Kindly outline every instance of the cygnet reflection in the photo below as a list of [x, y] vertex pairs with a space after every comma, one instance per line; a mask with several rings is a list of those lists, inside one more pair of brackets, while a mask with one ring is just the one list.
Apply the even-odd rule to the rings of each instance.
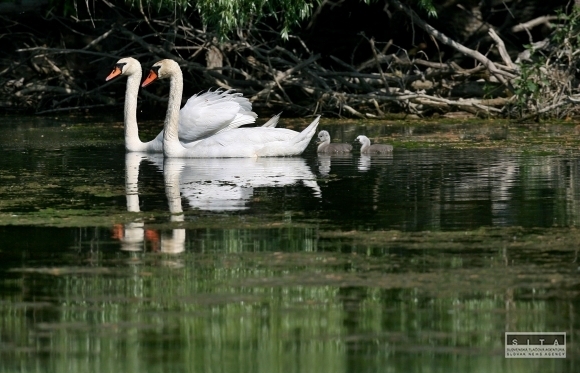
[[367, 171], [370, 169], [371, 165], [371, 158], [370, 156], [365, 154], [361, 154], [358, 162], [358, 166], [357, 167], [359, 171]]
[[318, 153], [317, 157], [318, 169], [319, 174], [323, 177], [329, 176], [332, 167], [340, 166], [341, 164], [346, 165], [351, 165], [353, 156], [350, 154], [336, 154], [330, 155], [328, 154]]
[[387, 154], [375, 154], [371, 155], [367, 154], [361, 154], [357, 162], [357, 167], [358, 171], [363, 172], [370, 170], [372, 166], [383, 166], [391, 163], [393, 159], [392, 153]]

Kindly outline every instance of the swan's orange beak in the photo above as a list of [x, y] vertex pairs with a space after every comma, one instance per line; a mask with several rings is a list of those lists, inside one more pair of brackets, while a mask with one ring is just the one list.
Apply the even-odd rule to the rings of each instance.
[[121, 75], [122, 72], [120, 67], [117, 64], [113, 69], [113, 71], [107, 76], [106, 81], [108, 81], [116, 77]]
[[157, 72], [153, 69], [151, 69], [147, 77], [143, 82], [141, 86], [141, 87], [145, 87], [152, 83], [154, 81], [159, 77]]

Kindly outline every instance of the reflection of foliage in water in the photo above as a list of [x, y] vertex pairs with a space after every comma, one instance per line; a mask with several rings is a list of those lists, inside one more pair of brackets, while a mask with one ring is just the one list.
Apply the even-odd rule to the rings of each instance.
[[[184, 254], [120, 253], [106, 249], [78, 252], [55, 250], [48, 258], [36, 251], [27, 252], [33, 266], [15, 266], [0, 287], [0, 311], [4, 344], [2, 366], [9, 371], [12, 364], [22, 364], [24, 371], [34, 371], [32, 363], [39, 361], [55, 373], [97, 366], [118, 371], [176, 371], [195, 366], [200, 372], [206, 370], [252, 372], [256, 370], [338, 372], [357, 367], [357, 371], [379, 371], [387, 364], [397, 371], [418, 371], [434, 365], [447, 368], [474, 362], [489, 371], [503, 371], [502, 337], [505, 330], [551, 330], [569, 322], [574, 331], [574, 315], [564, 310], [574, 309], [571, 298], [578, 283], [574, 272], [561, 270], [574, 259], [573, 242], [578, 242], [577, 234], [566, 229], [526, 230], [518, 228], [481, 230], [474, 232], [321, 232], [321, 241], [313, 251], [276, 250], [276, 241], [284, 235], [298, 247], [310, 230], [262, 229], [213, 230], [189, 229], [190, 245]], [[567, 371], [570, 360], [557, 361], [561, 371]], [[264, 250], [253, 250], [258, 241], [269, 242]], [[231, 242], [240, 248], [230, 252]], [[578, 351], [573, 344], [568, 354]]]

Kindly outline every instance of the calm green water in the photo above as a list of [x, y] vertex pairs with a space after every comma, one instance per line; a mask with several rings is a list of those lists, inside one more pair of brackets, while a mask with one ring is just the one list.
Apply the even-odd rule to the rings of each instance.
[[[356, 153], [340, 157], [317, 156], [312, 145], [302, 157], [274, 159], [163, 160], [160, 156], [125, 154], [120, 124], [88, 118], [60, 118], [3, 118], [0, 136], [0, 372], [556, 372], [577, 372], [580, 368], [579, 328], [580, 288], [578, 253], [580, 238], [580, 153], [573, 126], [482, 131], [481, 124], [415, 127], [395, 124], [356, 127], [326, 119], [321, 126], [337, 138], [348, 142], [363, 132], [396, 144], [393, 156], [365, 157]], [[507, 359], [503, 356], [505, 331], [567, 332], [567, 359]], [[460, 132], [458, 143], [449, 142], [449, 135]], [[158, 131], [151, 124], [143, 137]]]

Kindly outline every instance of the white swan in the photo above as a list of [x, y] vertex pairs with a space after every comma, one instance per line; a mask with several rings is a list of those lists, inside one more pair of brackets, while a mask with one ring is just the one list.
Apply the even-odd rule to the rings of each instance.
[[287, 156], [299, 155], [304, 151], [315, 132], [320, 119], [319, 115], [306, 129], [301, 132], [285, 129], [257, 127], [251, 128], [238, 128], [224, 131], [203, 139], [189, 143], [185, 146], [180, 142], [178, 136], [179, 114], [179, 101], [182, 94], [182, 76], [180, 66], [173, 60], [165, 59], [154, 64], [148, 76], [142, 84], [143, 88], [157, 79], [170, 78], [170, 89], [168, 107], [164, 125], [163, 152], [165, 157], [180, 158], [248, 157]]
[[350, 153], [352, 149], [352, 145], [345, 143], [331, 143], [330, 134], [325, 130], [319, 131], [317, 144], [319, 144], [317, 148], [317, 153], [335, 154], [346, 153]]
[[360, 134], [355, 140], [362, 144], [360, 151], [362, 154], [383, 153], [390, 153], [394, 150], [392, 145], [379, 144], [375, 144], [371, 145], [370, 139], [366, 136]]
[[[257, 116], [252, 110], [251, 103], [239, 93], [234, 93], [230, 91], [215, 90], [192, 96], [183, 107], [179, 115], [179, 128], [178, 132], [179, 140], [185, 146], [194, 141], [227, 130], [255, 122]], [[139, 137], [136, 115], [137, 105], [137, 97], [142, 75], [141, 65], [136, 59], [130, 57], [120, 59], [105, 80], [109, 81], [119, 76], [127, 76], [124, 111], [125, 133], [125, 145], [128, 152], [163, 152], [163, 130], [154, 139], [148, 142], [142, 142]], [[275, 127], [279, 118], [278, 114], [263, 125], [266, 127]], [[182, 104], [180, 96], [178, 105]]]

